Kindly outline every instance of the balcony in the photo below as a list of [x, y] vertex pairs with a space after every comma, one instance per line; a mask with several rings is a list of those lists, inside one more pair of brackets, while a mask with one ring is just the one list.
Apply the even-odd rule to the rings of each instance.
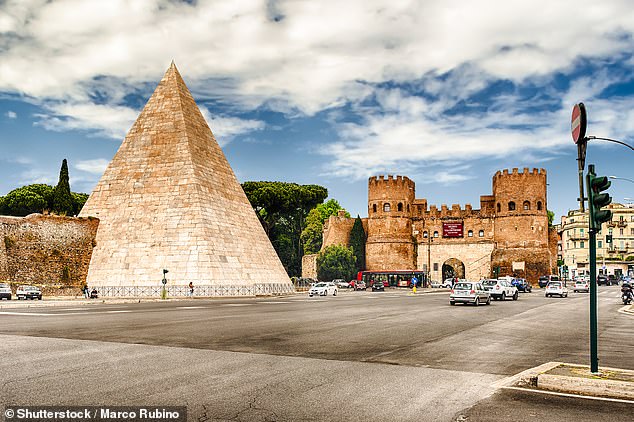
[[620, 228], [624, 228], [627, 227], [627, 222], [624, 220], [620, 220], [616, 222], [616, 226]]
[[586, 233], [574, 234], [576, 233], [572, 233], [568, 235], [570, 240], [588, 240], [588, 234]]
[[611, 220], [611, 221], [606, 222], [606, 226], [610, 228], [614, 228], [616, 226], [616, 222]]

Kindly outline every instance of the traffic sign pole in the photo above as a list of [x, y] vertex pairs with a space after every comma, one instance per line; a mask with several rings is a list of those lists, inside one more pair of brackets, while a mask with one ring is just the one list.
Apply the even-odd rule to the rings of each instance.
[[580, 211], [585, 213], [584, 196], [583, 174], [585, 166], [585, 163], [587, 140], [585, 136], [587, 124], [587, 117], [585, 107], [583, 103], [578, 103], [573, 108], [571, 120], [571, 130], [573, 141], [577, 144], [578, 152], [578, 162], [579, 184], [580, 193], [579, 197]]
[[[596, 268], [596, 229], [592, 227], [591, 217], [589, 217], [589, 242], [590, 282], [589, 290], [590, 298], [590, 364], [592, 373], [598, 373], [598, 326], [597, 321], [598, 317], [597, 312], [597, 291]], [[591, 198], [592, 194], [591, 178], [595, 176], [594, 165], [590, 164], [587, 177], [588, 197]], [[589, 204], [589, 208], [592, 209], [592, 204]]]

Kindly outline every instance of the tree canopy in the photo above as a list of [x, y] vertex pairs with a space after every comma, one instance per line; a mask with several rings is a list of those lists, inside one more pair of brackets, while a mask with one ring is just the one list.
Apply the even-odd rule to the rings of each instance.
[[326, 188], [316, 185], [300, 185], [295, 183], [259, 181], [261, 182], [246, 182], [242, 184], [243, 189], [262, 225], [278, 254], [289, 276], [301, 276], [301, 259], [303, 255], [303, 249], [300, 239], [300, 235], [305, 225], [305, 220], [310, 210], [324, 201], [328, 194]]
[[331, 245], [321, 251], [317, 258], [317, 275], [319, 280], [324, 281], [330, 281], [334, 279], [339, 279], [350, 280], [354, 275], [356, 271], [356, 260], [352, 248], [348, 248], [342, 245]]
[[351, 248], [356, 259], [356, 272], [361, 271], [365, 269], [365, 248], [367, 236], [364, 230], [361, 218], [357, 215], [355, 221], [351, 230], [349, 242]]
[[89, 196], [84, 193], [75, 193], [70, 191], [67, 161], [64, 159], [61, 167], [59, 181], [55, 187], [45, 184], [33, 184], [14, 189], [3, 197], [0, 197], [0, 215], [25, 216], [32, 213], [43, 213], [47, 211], [51, 211], [58, 214], [67, 215], [74, 215], [78, 214]]
[[[301, 239], [305, 254], [317, 253], [321, 249], [323, 240], [323, 226], [325, 221], [332, 215], [337, 215], [339, 210], [343, 209], [336, 199], [331, 199], [324, 203], [316, 205], [316, 207], [311, 210], [306, 218], [306, 223], [301, 235]], [[345, 215], [349, 218], [350, 214], [346, 211]]]

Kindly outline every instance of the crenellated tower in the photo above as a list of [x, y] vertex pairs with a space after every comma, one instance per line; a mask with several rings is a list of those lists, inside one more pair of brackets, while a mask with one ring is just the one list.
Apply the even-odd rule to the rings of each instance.
[[520, 173], [517, 168], [513, 168], [511, 172], [507, 169], [497, 172], [493, 178], [493, 195], [495, 199], [495, 240], [499, 247], [542, 247], [548, 244], [548, 223], [546, 193], [547, 185], [546, 170], [525, 168]]
[[368, 187], [368, 235], [366, 245], [366, 265], [369, 270], [416, 269], [415, 250], [415, 242], [412, 236], [412, 209], [415, 197], [415, 183], [407, 177], [390, 175], [370, 177]]

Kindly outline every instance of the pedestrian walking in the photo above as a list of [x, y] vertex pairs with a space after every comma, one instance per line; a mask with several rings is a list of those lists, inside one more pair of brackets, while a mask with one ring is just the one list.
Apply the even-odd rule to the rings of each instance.
[[189, 296], [192, 297], [193, 297], [194, 289], [193, 281], [192, 283], [190, 280], [189, 287]]
[[82, 289], [84, 297], [87, 299], [89, 299], [89, 289], [87, 285], [88, 284], [84, 284]]

